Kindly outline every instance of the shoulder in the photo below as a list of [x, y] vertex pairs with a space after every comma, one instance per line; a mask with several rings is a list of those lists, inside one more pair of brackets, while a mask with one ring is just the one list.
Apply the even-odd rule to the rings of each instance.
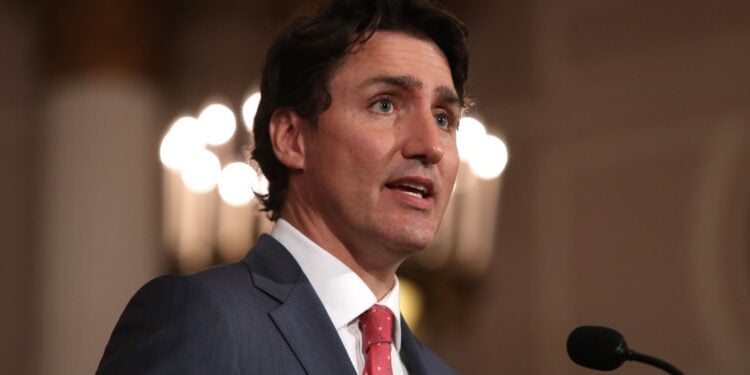
[[445, 361], [419, 341], [405, 322], [402, 317], [401, 325], [402, 331], [401, 356], [411, 375], [455, 375], [459, 373], [445, 362]]
[[419, 351], [426, 368], [426, 374], [433, 375], [458, 375], [459, 373], [449, 365], [440, 357], [428, 348], [418, 342]]
[[236, 363], [235, 327], [237, 323], [234, 317], [240, 309], [239, 302], [244, 283], [253, 284], [246, 266], [241, 262], [217, 267], [190, 275], [170, 275], [159, 277], [147, 283], [135, 294], [126, 307], [113, 331], [97, 372], [102, 374], [119, 373], [193, 373], [230, 372]]
[[156, 278], [147, 283], [137, 291], [127, 306], [125, 311], [143, 305], [149, 306], [150, 309], [181, 310], [187, 309], [188, 311], [209, 309], [212, 305], [225, 306], [232, 300], [234, 295], [247, 291], [247, 287], [252, 287], [252, 278], [246, 265], [239, 263], [233, 263], [215, 267], [189, 275], [167, 275]]
[[424, 348], [424, 352], [423, 354], [430, 370], [430, 374], [441, 375], [458, 375], [458, 372], [449, 365], [441, 358], [437, 354], [433, 353], [430, 349]]

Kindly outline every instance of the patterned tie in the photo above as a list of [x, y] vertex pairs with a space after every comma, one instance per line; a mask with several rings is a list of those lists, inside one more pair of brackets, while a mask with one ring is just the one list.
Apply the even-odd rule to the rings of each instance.
[[366, 358], [363, 375], [392, 375], [391, 360], [391, 347], [393, 327], [393, 314], [387, 307], [376, 304], [362, 314], [359, 319], [359, 327], [362, 333], [363, 341], [363, 352]]

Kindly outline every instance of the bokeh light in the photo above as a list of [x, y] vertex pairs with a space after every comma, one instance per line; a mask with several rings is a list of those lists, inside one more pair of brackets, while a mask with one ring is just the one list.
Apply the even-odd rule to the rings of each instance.
[[167, 167], [174, 170], [181, 170], [183, 166], [192, 154], [204, 148], [205, 144], [202, 139], [197, 119], [189, 116], [185, 116], [180, 118], [174, 122], [162, 140], [159, 152], [161, 162]]
[[476, 152], [469, 162], [472, 172], [480, 178], [487, 180], [498, 177], [502, 173], [506, 166], [508, 161], [508, 152], [507, 147], [504, 141], [497, 137], [492, 135], [486, 135], [477, 144]]
[[424, 298], [423, 293], [417, 284], [403, 277], [399, 277], [400, 291], [400, 303], [401, 311], [405, 320], [406, 320], [410, 327], [415, 328], [420, 324], [424, 309]]
[[256, 172], [248, 164], [240, 162], [234, 162], [225, 166], [221, 173], [218, 184], [219, 193], [222, 199], [228, 204], [234, 206], [242, 206], [251, 202], [254, 197], [253, 189], [258, 183], [258, 177]]
[[203, 149], [195, 152], [190, 155], [182, 169], [181, 177], [186, 186], [194, 192], [203, 193], [211, 191], [215, 186], [221, 172], [221, 166], [218, 157], [209, 150]]
[[254, 124], [254, 118], [256, 114], [261, 97], [260, 92], [255, 92], [249, 96], [244, 102], [242, 108], [242, 114], [245, 125], [248, 131], [252, 131]]
[[269, 182], [265, 176], [261, 174], [260, 173], [257, 183], [253, 188], [254, 191], [259, 194], [263, 195], [267, 195], [268, 193], [269, 186]]
[[210, 104], [202, 110], [198, 118], [205, 142], [212, 145], [220, 145], [225, 143], [231, 139], [236, 129], [236, 119], [234, 113], [226, 106], [222, 104]]
[[466, 116], [461, 119], [457, 133], [457, 145], [460, 158], [465, 161], [470, 161], [474, 153], [477, 152], [479, 144], [483, 141], [483, 139], [486, 134], [486, 127], [479, 121], [472, 117]]

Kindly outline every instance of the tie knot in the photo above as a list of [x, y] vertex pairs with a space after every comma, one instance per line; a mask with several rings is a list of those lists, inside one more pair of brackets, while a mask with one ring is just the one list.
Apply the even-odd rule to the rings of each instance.
[[373, 344], [384, 343], [390, 344], [392, 342], [393, 324], [394, 321], [393, 314], [387, 307], [376, 304], [359, 316], [359, 326], [363, 336], [363, 342], [365, 350]]

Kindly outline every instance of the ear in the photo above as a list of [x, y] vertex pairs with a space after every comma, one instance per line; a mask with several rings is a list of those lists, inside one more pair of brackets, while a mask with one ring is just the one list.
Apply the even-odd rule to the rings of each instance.
[[303, 128], [307, 126], [306, 121], [300, 117], [292, 109], [278, 109], [273, 114], [270, 121], [269, 128], [270, 137], [274, 152], [278, 160], [288, 168], [300, 170], [304, 169], [305, 161], [304, 153]]

